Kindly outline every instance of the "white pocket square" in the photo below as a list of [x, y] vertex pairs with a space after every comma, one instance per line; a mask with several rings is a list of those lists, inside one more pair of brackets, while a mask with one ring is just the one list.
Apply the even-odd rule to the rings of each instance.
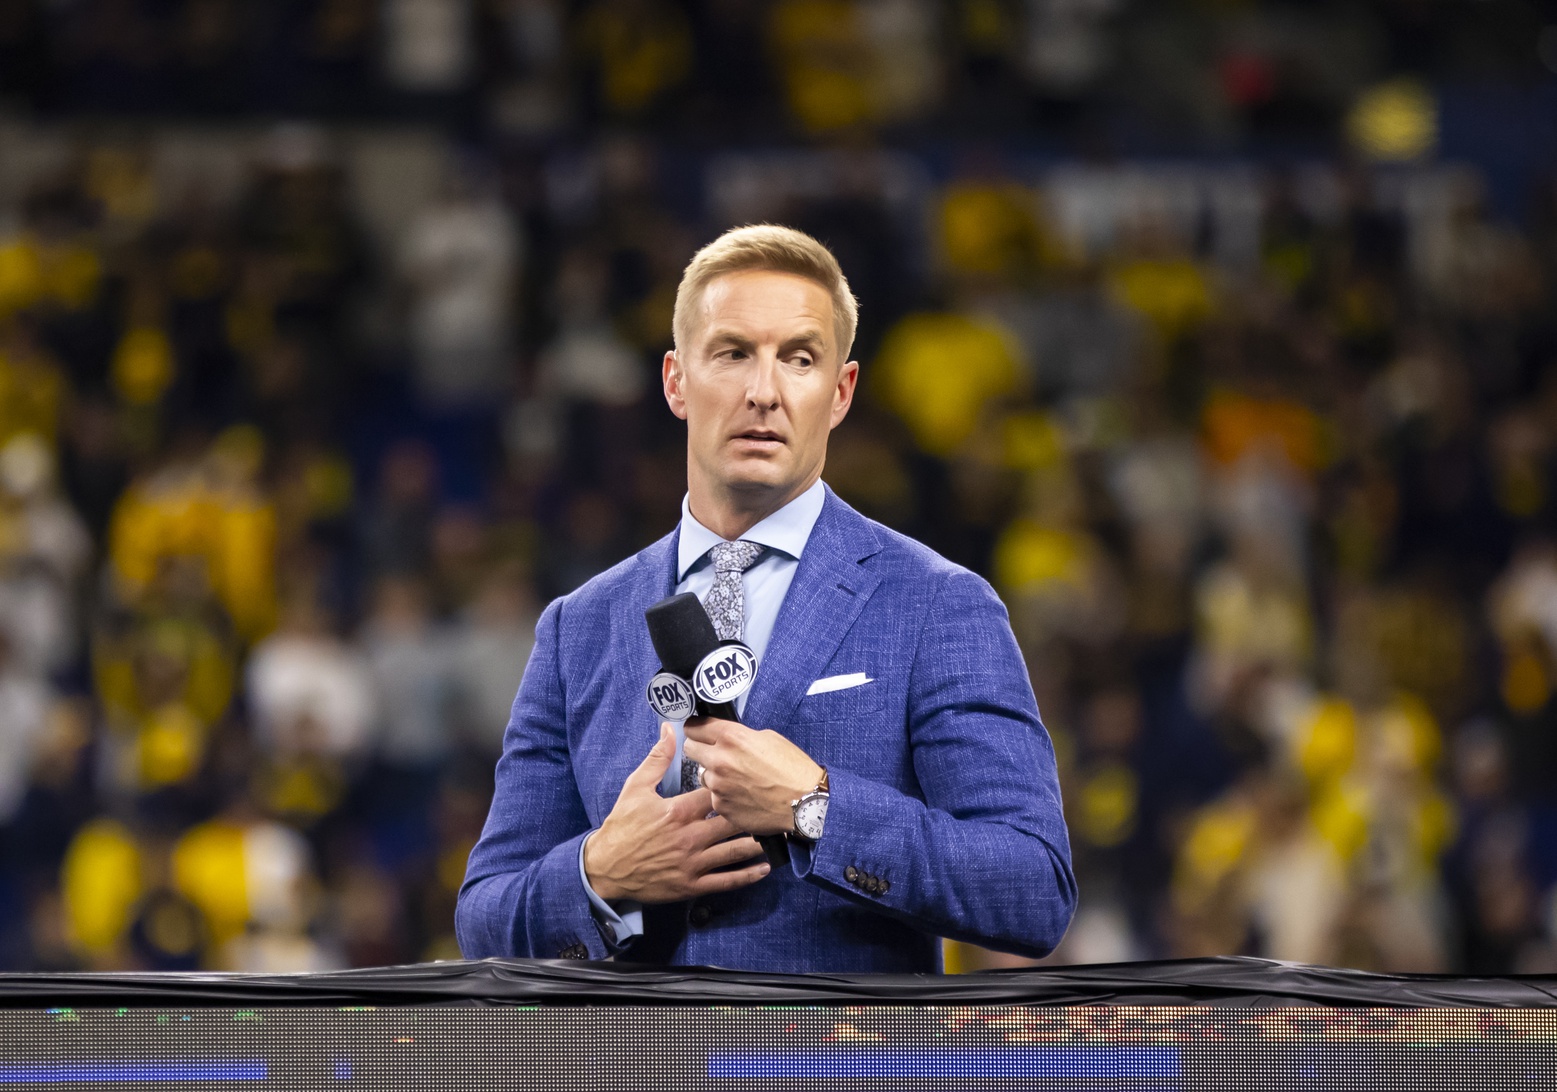
[[858, 687], [874, 681], [862, 672], [858, 672], [816, 679], [810, 686], [806, 692], [806, 696], [816, 695]]

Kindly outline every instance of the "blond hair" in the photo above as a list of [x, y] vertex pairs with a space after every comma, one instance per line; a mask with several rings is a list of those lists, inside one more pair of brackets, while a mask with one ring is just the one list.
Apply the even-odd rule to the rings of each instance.
[[686, 267], [677, 290], [673, 318], [673, 334], [678, 352], [689, 343], [695, 322], [695, 313], [710, 282], [723, 275], [748, 271], [784, 272], [808, 279], [825, 288], [830, 294], [841, 360], [847, 360], [857, 329], [858, 305], [836, 258], [826, 246], [806, 233], [780, 225], [756, 224], [729, 230], [699, 250]]

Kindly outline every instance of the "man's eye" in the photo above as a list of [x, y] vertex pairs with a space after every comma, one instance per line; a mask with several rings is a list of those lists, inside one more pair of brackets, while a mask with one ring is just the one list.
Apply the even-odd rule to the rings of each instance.
[[813, 363], [812, 358], [807, 355], [802, 354], [795, 357], [794, 360], [796, 364], [802, 367], [810, 367]]

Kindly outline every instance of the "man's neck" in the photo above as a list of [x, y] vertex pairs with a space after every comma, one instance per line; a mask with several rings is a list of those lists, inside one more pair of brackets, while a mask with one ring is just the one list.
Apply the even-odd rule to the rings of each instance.
[[688, 505], [693, 517], [706, 528], [728, 541], [735, 541], [767, 517], [780, 510], [810, 489], [820, 475], [819, 470], [817, 475], [791, 491], [784, 493], [761, 491], [737, 491], [698, 487], [696, 481], [689, 481]]

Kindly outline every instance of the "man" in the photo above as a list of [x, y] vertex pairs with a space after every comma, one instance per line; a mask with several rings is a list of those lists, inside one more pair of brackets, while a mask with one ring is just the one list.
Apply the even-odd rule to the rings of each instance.
[[[677, 531], [546, 608], [513, 710], [486, 829], [470, 858], [455, 920], [464, 954], [606, 959], [781, 971], [936, 971], [942, 935], [1039, 957], [1061, 939], [1077, 900], [1052, 751], [1003, 608], [984, 580], [851, 510], [821, 483], [828, 436], [851, 407], [859, 366], [849, 359], [857, 308], [833, 255], [811, 237], [783, 228], [761, 225], [729, 232], [697, 254], [682, 277], [662, 380], [669, 407], [688, 425], [688, 492]], [[660, 726], [643, 693], [657, 666], [643, 611], [675, 590], [698, 593], [723, 637], [742, 637], [760, 665], [737, 722], [707, 719]], [[752, 836], [788, 835], [789, 863], [770, 869]], [[678, 793], [687, 772], [702, 786]]]

